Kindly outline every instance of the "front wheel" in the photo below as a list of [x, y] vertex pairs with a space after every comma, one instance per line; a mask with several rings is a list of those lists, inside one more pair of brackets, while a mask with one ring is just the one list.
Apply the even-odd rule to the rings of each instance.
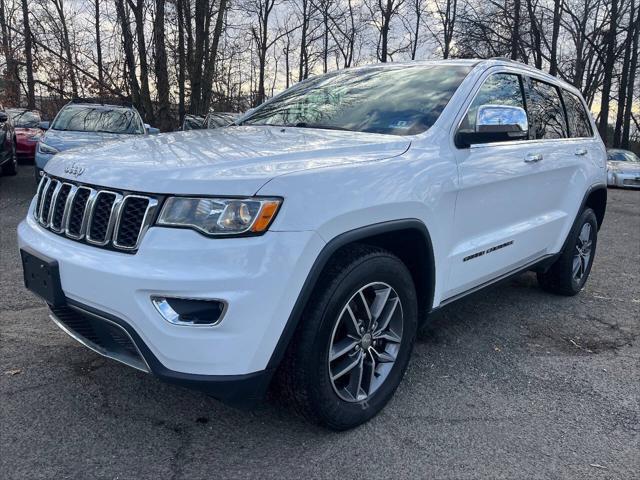
[[298, 412], [311, 421], [336, 430], [352, 428], [370, 419], [382, 409], [393, 395], [406, 370], [415, 339], [417, 327], [417, 305], [415, 288], [410, 273], [402, 261], [389, 252], [374, 247], [356, 246], [342, 251], [332, 261], [321, 277], [317, 291], [307, 307], [279, 374], [280, 390]]
[[553, 265], [545, 272], [538, 272], [537, 277], [542, 288], [553, 293], [568, 296], [576, 295], [584, 287], [591, 270], [596, 250], [598, 225], [596, 216], [592, 208], [586, 208], [580, 215], [574, 225], [568, 237], [563, 252]]

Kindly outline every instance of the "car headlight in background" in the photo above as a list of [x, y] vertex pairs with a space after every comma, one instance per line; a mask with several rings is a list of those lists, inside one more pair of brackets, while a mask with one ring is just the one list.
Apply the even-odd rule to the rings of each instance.
[[39, 153], [53, 155], [59, 153], [59, 150], [40, 141], [38, 145], [38, 149]]
[[275, 217], [283, 200], [276, 198], [265, 198], [253, 197], [241, 199], [223, 198], [205, 198], [171, 197], [166, 200], [156, 224], [162, 226], [191, 228], [207, 235], [227, 235], [260, 234], [265, 232]]

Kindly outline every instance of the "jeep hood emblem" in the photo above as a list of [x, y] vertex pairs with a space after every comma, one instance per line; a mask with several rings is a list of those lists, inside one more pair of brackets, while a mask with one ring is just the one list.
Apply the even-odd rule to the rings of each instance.
[[82, 175], [85, 170], [85, 167], [79, 164], [75, 163], [70, 166], [65, 167], [64, 172], [75, 177]]

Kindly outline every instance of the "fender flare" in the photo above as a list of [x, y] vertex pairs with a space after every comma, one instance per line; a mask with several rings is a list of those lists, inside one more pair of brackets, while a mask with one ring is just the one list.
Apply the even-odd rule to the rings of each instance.
[[419, 231], [425, 242], [430, 266], [427, 272], [428, 289], [429, 293], [426, 299], [427, 307], [427, 313], [432, 309], [435, 284], [435, 264], [431, 237], [425, 224], [420, 219], [410, 218], [382, 222], [357, 228], [338, 235], [328, 242], [319, 253], [309, 272], [274, 350], [266, 367], [267, 370], [275, 371], [281, 362], [298, 326], [304, 310], [319, 279], [322, 272], [332, 256], [338, 249], [352, 243], [356, 243], [381, 234], [390, 233], [395, 231], [410, 230]]

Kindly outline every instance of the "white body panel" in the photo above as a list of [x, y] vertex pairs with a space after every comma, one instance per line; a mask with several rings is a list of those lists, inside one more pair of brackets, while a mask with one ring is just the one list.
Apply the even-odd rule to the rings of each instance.
[[[325, 130], [265, 127], [244, 127], [188, 132], [112, 142], [101, 147], [59, 154], [45, 167], [48, 174], [65, 178], [64, 168], [79, 162], [87, 169], [80, 180], [88, 184], [138, 192], [190, 195], [258, 195], [283, 197], [283, 205], [264, 237], [211, 239], [192, 231], [151, 227], [134, 256], [93, 247], [47, 232], [30, 217], [19, 226], [19, 244], [59, 261], [63, 291], [68, 297], [121, 318], [132, 325], [165, 367], [179, 372], [229, 376], [264, 370], [316, 258], [326, 243], [343, 233], [372, 224], [399, 219], [418, 219], [427, 226], [433, 245], [436, 278], [433, 306], [524, 264], [560, 250], [585, 195], [591, 186], [606, 183], [605, 152], [600, 138], [502, 143], [458, 150], [452, 142], [456, 127], [482, 80], [491, 71], [512, 70], [525, 75], [538, 75], [532, 70], [489, 61], [478, 64], [456, 92], [434, 126], [423, 134], [405, 137]], [[204, 329], [168, 324], [151, 305], [152, 294], [224, 299], [230, 307], [220, 325]], [[514, 243], [475, 260], [464, 262], [467, 256], [507, 242]], [[531, 165], [522, 161], [528, 153], [541, 153], [545, 160]], [[588, 155], [574, 155], [577, 147], [588, 149]], [[554, 78], [540, 74], [547, 81], [557, 83]]]

